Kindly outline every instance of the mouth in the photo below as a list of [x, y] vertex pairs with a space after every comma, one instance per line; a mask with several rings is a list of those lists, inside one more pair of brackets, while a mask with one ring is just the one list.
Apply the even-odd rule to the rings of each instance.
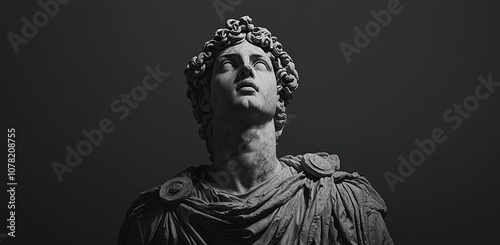
[[257, 87], [253, 82], [249, 81], [241, 81], [237, 84], [236, 91], [244, 90], [242, 91], [254, 91], [258, 92], [258, 88]]

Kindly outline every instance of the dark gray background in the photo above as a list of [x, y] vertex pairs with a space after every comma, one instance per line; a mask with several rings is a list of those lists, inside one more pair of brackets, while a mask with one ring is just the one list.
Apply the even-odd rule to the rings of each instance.
[[[233, 11], [224, 13], [225, 18], [250, 15], [257, 26], [265, 26], [280, 40], [295, 62], [300, 75], [299, 88], [287, 112], [294, 117], [287, 126], [278, 146], [279, 155], [324, 151], [339, 154], [343, 170], [358, 172], [368, 178], [390, 208], [385, 221], [396, 244], [498, 244], [498, 171], [500, 87], [455, 131], [441, 118], [445, 111], [474, 93], [479, 75], [500, 81], [498, 9], [487, 1], [400, 1], [404, 8], [376, 38], [347, 64], [338, 45], [343, 41], [353, 44], [354, 26], [363, 27], [373, 17], [368, 13], [386, 8], [388, 0], [356, 1], [255, 1], [245, 0], [235, 6]], [[21, 16], [31, 18], [40, 8], [36, 1], [3, 1], [1, 11], [1, 39], [3, 99], [1, 116], [5, 126], [15, 126], [17, 131], [17, 239], [1, 239], [2, 244], [114, 244], [126, 210], [139, 192], [162, 183], [188, 166], [209, 163], [204, 143], [198, 136], [189, 101], [185, 96], [186, 86], [183, 70], [192, 56], [198, 54], [204, 44], [223, 24], [210, 1], [116, 1], [72, 1], [59, 10], [28, 44], [21, 44], [19, 53], [15, 54], [6, 36], [10, 31], [21, 35]], [[398, 155], [406, 156], [417, 147], [412, 141], [430, 137], [431, 131], [438, 127], [443, 128], [449, 137], [404, 183], [396, 184], [396, 192], [391, 192], [382, 174], [386, 171], [397, 172]], [[103, 117], [110, 117], [116, 127], [88, 157], [59, 183], [51, 166], [52, 161], [64, 162], [66, 145], [73, 147], [84, 137], [80, 131], [96, 128]], [[147, 98], [122, 122], [110, 109], [111, 102], [141, 83], [146, 67], [157, 65], [170, 74], [160, 86], [148, 93]], [[2, 190], [1, 219], [0, 233], [6, 233], [7, 197]]]

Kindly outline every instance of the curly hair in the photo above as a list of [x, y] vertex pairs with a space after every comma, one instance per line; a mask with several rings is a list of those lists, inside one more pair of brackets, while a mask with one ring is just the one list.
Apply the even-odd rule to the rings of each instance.
[[200, 137], [206, 141], [206, 146], [210, 155], [209, 158], [213, 163], [213, 147], [212, 142], [213, 134], [212, 130], [211, 109], [203, 107], [210, 96], [210, 81], [212, 74], [214, 62], [217, 57], [223, 50], [244, 40], [263, 49], [268, 54], [274, 69], [277, 82], [277, 89], [279, 97], [276, 112], [274, 118], [274, 122], [276, 133], [276, 141], [282, 133], [287, 119], [285, 107], [292, 101], [292, 94], [298, 87], [299, 76], [291, 57], [284, 51], [282, 45], [266, 28], [253, 26], [252, 20], [248, 15], [237, 19], [228, 19], [226, 23], [226, 27], [217, 30], [213, 39], [206, 42], [202, 52], [192, 58], [188, 64], [184, 72], [188, 86], [187, 97], [191, 100], [191, 104], [193, 109], [193, 116], [200, 125], [199, 132]]

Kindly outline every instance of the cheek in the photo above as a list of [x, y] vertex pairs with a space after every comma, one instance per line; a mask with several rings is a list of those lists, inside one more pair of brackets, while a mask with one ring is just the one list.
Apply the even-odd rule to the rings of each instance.
[[269, 74], [266, 78], [266, 80], [265, 84], [267, 89], [265, 90], [269, 91], [269, 94], [272, 94], [276, 95], [277, 93], [277, 82], [275, 78], [274, 74], [270, 75]]
[[211, 92], [210, 101], [213, 106], [219, 100], [223, 99], [228, 92], [228, 84], [223, 82], [229, 80], [225, 77], [220, 75], [216, 76], [213, 76], [210, 85]]
[[265, 83], [265, 95], [263, 95], [267, 98], [265, 99], [270, 106], [273, 105], [274, 105], [278, 102], [279, 96], [277, 90], [277, 83], [273, 75], [267, 78]]

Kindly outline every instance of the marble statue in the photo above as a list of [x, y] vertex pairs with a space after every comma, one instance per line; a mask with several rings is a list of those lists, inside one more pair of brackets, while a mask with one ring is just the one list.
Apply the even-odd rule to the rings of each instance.
[[225, 28], [217, 30], [213, 39], [206, 42], [202, 52], [190, 60], [185, 71], [188, 87], [187, 96], [191, 102], [195, 119], [200, 125], [199, 134], [206, 143], [211, 164], [190, 167], [162, 185], [154, 187], [142, 193], [129, 209], [119, 234], [118, 244], [239, 244], [393, 244], [383, 219], [386, 212], [386, 204], [365, 178], [356, 173], [341, 172], [338, 155], [323, 152], [277, 157], [276, 146], [287, 119], [285, 107], [292, 101], [292, 94], [298, 87], [299, 76], [292, 59], [283, 49], [282, 45], [266, 28], [254, 26], [250, 17], [245, 16], [238, 19], [228, 19]]

